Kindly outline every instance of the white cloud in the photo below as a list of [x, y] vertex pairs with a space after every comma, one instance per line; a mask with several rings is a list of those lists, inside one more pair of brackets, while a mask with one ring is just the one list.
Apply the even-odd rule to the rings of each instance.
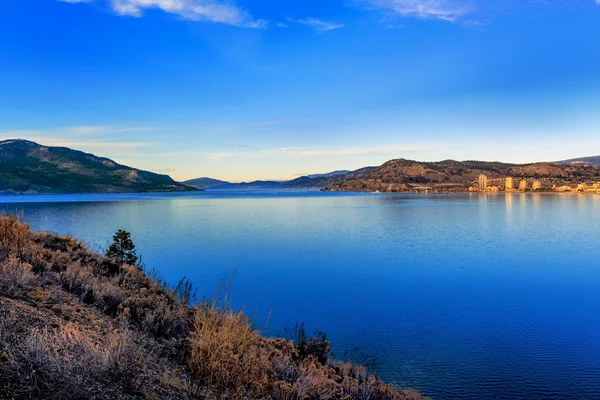
[[197, 21], [209, 21], [237, 26], [255, 28], [264, 28], [268, 23], [264, 20], [256, 20], [246, 11], [232, 4], [225, 3], [215, 0], [110, 0], [114, 10], [121, 15], [128, 15], [136, 17], [140, 17], [145, 9], [159, 9], [171, 14], [176, 15], [185, 19]]
[[455, 21], [476, 11], [476, 9], [472, 2], [467, 0], [364, 0], [369, 4], [370, 8], [380, 9], [392, 14], [408, 17], [414, 17], [426, 19], [438, 19], [450, 21]]
[[304, 18], [306, 19], [290, 20], [293, 22], [309, 26], [313, 28], [319, 32], [324, 32], [342, 28], [344, 27], [344, 24], [333, 23], [324, 21], [317, 18]]
[[[288, 25], [284, 23], [277, 23], [277, 25], [276, 26], [280, 28], [288, 28]], [[600, 1], [600, 0], [597, 0], [599, 1]]]
[[[200, 21], [209, 21], [242, 27], [255, 28], [265, 28], [268, 21], [260, 19], [254, 19], [249, 12], [238, 7], [231, 3], [226, 3], [219, 0], [97, 0], [108, 2], [111, 8], [119, 15], [126, 16], [141, 17], [146, 9], [157, 9], [187, 20]], [[57, 0], [70, 3], [89, 2], [94, 0]]]

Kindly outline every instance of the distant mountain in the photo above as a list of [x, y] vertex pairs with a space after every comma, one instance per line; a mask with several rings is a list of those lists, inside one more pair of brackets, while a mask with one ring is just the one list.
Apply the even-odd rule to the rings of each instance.
[[281, 188], [281, 182], [273, 181], [254, 181], [252, 182], [232, 183], [226, 182], [220, 185], [210, 187], [210, 189], [243, 189], [247, 190], [268, 189], [276, 189]]
[[422, 162], [400, 159], [390, 161], [357, 178], [347, 177], [341, 182], [328, 187], [327, 190], [336, 191], [409, 192], [420, 187], [429, 187], [436, 191], [461, 191], [475, 183], [480, 174], [486, 174], [490, 183], [497, 179], [497, 184], [502, 185], [504, 177], [511, 176], [517, 179], [542, 179], [547, 186], [553, 184], [560, 185], [575, 182], [595, 182], [600, 181], [600, 169], [586, 164], [573, 164], [563, 165], [555, 163], [511, 164], [498, 162], [468, 161], [462, 162], [451, 160], [447, 160], [439, 162]]
[[111, 160], [64, 147], [54, 147], [44, 146], [30, 141], [18, 139], [0, 141], [0, 192], [9, 193], [99, 193], [193, 191], [197, 189], [177, 183], [167, 175], [162, 175], [121, 165]]
[[326, 178], [334, 176], [342, 175], [346, 175], [352, 171], [346, 170], [338, 170], [336, 171], [335, 171], [323, 174], [317, 174], [307, 175], [305, 176], [312, 179], [319, 178]]
[[594, 166], [598, 168], [600, 168], [600, 156], [591, 156], [589, 157], [585, 157], [579, 158], [560, 161], [556, 162], [559, 164], [567, 165], [568, 164], [585, 164]]
[[313, 178], [306, 176], [282, 183], [282, 187], [290, 189], [322, 189], [330, 187], [338, 183], [340, 183], [346, 180], [359, 178], [375, 169], [375, 167], [366, 167], [355, 171], [346, 172], [345, 174], [341, 173], [342, 171], [335, 171], [340, 173], [336, 173], [322, 174], [322, 176]]
[[343, 181], [346, 179], [357, 178], [376, 168], [374, 167], [368, 167], [353, 171], [336, 171], [324, 174], [318, 174], [300, 177], [289, 181], [257, 181], [237, 183], [232, 183], [209, 178], [199, 178], [186, 181], [183, 184], [202, 189], [220, 190], [229, 189], [259, 190], [274, 189], [288, 190], [291, 189], [322, 189]]
[[199, 189], [206, 189], [222, 185], [228, 185], [231, 183], [224, 181], [210, 178], [206, 177], [201, 177], [203, 178], [198, 178], [189, 180], [182, 182], [185, 185], [193, 187]]

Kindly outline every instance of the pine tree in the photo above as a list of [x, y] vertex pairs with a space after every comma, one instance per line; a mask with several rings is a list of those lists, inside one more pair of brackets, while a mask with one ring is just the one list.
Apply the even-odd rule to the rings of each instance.
[[113, 242], [106, 253], [107, 257], [121, 264], [136, 265], [138, 258], [136, 254], [135, 246], [130, 237], [130, 233], [120, 229], [115, 234], [113, 237]]

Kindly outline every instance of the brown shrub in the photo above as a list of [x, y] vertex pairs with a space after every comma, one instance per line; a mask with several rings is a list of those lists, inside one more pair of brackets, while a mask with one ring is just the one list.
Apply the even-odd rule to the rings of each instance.
[[6, 256], [9, 256], [13, 251], [17, 257], [22, 257], [30, 230], [30, 226], [26, 223], [22, 222], [20, 216], [13, 214], [8, 215], [0, 215], [0, 245]]
[[103, 312], [110, 316], [117, 316], [127, 298], [126, 292], [120, 287], [115, 285], [108, 281], [98, 280], [99, 281], [91, 282], [88, 286], [84, 295], [85, 302], [89, 304], [93, 304]]
[[25, 292], [30, 289], [37, 278], [33, 272], [30, 264], [23, 263], [15, 258], [11, 258], [0, 262], [0, 295], [2, 295], [15, 298], [20, 296]]
[[300, 375], [293, 385], [294, 394], [296, 398], [303, 399], [330, 399], [337, 398], [342, 393], [338, 383], [330, 377], [328, 369], [320, 364], [319, 360], [310, 355], [306, 360], [303, 361], [300, 367]]
[[104, 363], [112, 374], [112, 376], [122, 382], [127, 391], [134, 391], [139, 389], [140, 378], [147, 369], [148, 364], [159, 362], [152, 356], [143, 350], [143, 349], [136, 341], [136, 337], [132, 331], [127, 329], [122, 332], [115, 331], [108, 335], [104, 342]]
[[102, 341], [92, 338], [88, 332], [81, 331], [73, 324], [63, 324], [54, 329], [44, 328], [33, 328], [23, 337], [6, 338], [2, 333], [2, 323], [0, 320], [0, 350], [3, 343], [11, 342], [4, 349], [5, 359], [2, 365], [4, 374], [9, 374], [21, 384], [15, 391], [23, 394], [27, 393], [31, 395], [58, 398], [76, 398], [89, 396], [92, 383], [109, 376], [124, 382], [126, 386], [134, 388], [138, 374], [146, 368], [144, 356], [134, 342], [130, 331], [121, 332], [115, 331], [108, 333]]
[[189, 332], [187, 312], [178, 305], [161, 296], [153, 296], [145, 298], [138, 297], [130, 298], [126, 301], [126, 305], [130, 310], [131, 320], [136, 323], [142, 332], [148, 333], [157, 338], [164, 338], [164, 339], [185, 337]]
[[92, 267], [88, 266], [83, 266], [77, 261], [67, 265], [65, 269], [57, 275], [62, 288], [64, 290], [79, 296], [85, 293], [86, 287], [92, 280], [94, 276]]
[[93, 378], [106, 370], [105, 362], [101, 349], [85, 334], [73, 328], [69, 325], [64, 325], [56, 329], [38, 328], [33, 329], [23, 338], [8, 348], [6, 354], [10, 370], [20, 382], [27, 383], [26, 390], [37, 393], [54, 393], [57, 397], [69, 395], [85, 394], [86, 387]]
[[193, 330], [184, 360], [189, 374], [189, 394], [195, 398], [230, 398], [234, 399], [245, 398], [260, 398], [269, 394], [269, 385], [270, 379], [275, 373], [264, 348], [264, 339], [251, 326], [246, 316], [240, 312], [235, 313], [227, 310], [220, 310], [213, 304], [204, 304], [196, 308], [194, 318]]

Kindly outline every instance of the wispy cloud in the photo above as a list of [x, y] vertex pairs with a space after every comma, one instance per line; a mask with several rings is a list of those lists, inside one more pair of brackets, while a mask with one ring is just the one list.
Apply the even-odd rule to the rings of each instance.
[[77, 150], [84, 149], [88, 151], [92, 151], [100, 150], [104, 151], [115, 150], [126, 150], [137, 149], [154, 145], [153, 143], [145, 142], [132, 142], [110, 141], [80, 141], [67, 139], [63, 139], [43, 136], [31, 136], [32, 131], [6, 131], [4, 132], [0, 132], [0, 136], [10, 138], [20, 138], [29, 140], [46, 146], [67, 147]]
[[50, 146], [69, 147], [78, 150], [84, 149], [86, 151], [107, 151], [140, 149], [146, 147], [152, 146], [155, 144], [144, 140], [138, 141], [131, 138], [125, 138], [124, 134], [130, 132], [146, 132], [155, 129], [150, 127], [124, 126], [93, 126], [80, 126], [66, 127], [54, 129], [24, 130], [0, 130], [0, 137], [29, 140], [43, 145]]
[[369, 7], [375, 9], [380, 9], [389, 13], [407, 17], [414, 17], [426, 19], [438, 19], [450, 21], [455, 21], [463, 17], [473, 13], [477, 10], [472, 1], [466, 0], [365, 0]]
[[342, 28], [344, 27], [344, 24], [328, 22], [317, 18], [305, 18], [303, 19], [296, 19], [298, 20], [290, 19], [291, 23], [292, 22], [309, 26], [316, 30], [318, 32], [324, 32]]
[[221, 160], [229, 158], [232, 156], [232, 153], [226, 152], [218, 152], [214, 153], [210, 153], [208, 157], [212, 160]]
[[436, 150], [431, 148], [395, 145], [384, 146], [367, 148], [349, 148], [335, 149], [311, 150], [296, 148], [281, 148], [279, 151], [289, 156], [298, 157], [305, 157], [309, 158], [316, 157], [347, 157], [362, 156], [385, 155], [400, 155], [403, 153], [426, 152]]
[[[369, 9], [383, 11], [384, 15], [382, 23], [386, 24], [398, 17], [404, 17], [426, 19], [435, 19], [461, 23], [468, 25], [481, 25], [479, 18], [487, 19], [495, 15], [509, 13], [524, 7], [547, 6], [569, 4], [570, 0], [501, 0], [497, 1], [487, 0], [355, 0]], [[600, 6], [600, 0], [577, 0], [572, 3], [593, 2]]]
[[45, 130], [10, 130], [0, 131], [0, 134], [5, 136], [20, 137], [26, 138], [31, 135], [66, 136], [74, 137], [83, 136], [88, 136], [142, 132], [148, 132], [156, 130], [157, 128], [149, 126], [129, 126], [107, 125], [99, 125], [97, 126], [91, 125], [85, 126], [71, 126]]
[[67, 133], [71, 133], [78, 136], [89, 136], [107, 134], [125, 133], [136, 132], [147, 132], [156, 130], [156, 128], [148, 126], [124, 126], [102, 125], [97, 126], [79, 126], [64, 128], [62, 129]]
[[[268, 24], [266, 20], [260, 19], [256, 19], [247, 11], [229, 2], [224, 2], [217, 0], [96, 0], [100, 2], [106, 2], [118, 15], [127, 16], [139, 17], [143, 16], [145, 10], [152, 9], [157, 9], [187, 20], [198, 21], [207, 21], [226, 24], [235, 26], [251, 28], [265, 28]], [[90, 2], [95, 0], [57, 0], [70, 3]]]
[[154, 172], [160, 174], [170, 174], [176, 171], [176, 169], [167, 167], [167, 168], [152, 169], [149, 171]]

